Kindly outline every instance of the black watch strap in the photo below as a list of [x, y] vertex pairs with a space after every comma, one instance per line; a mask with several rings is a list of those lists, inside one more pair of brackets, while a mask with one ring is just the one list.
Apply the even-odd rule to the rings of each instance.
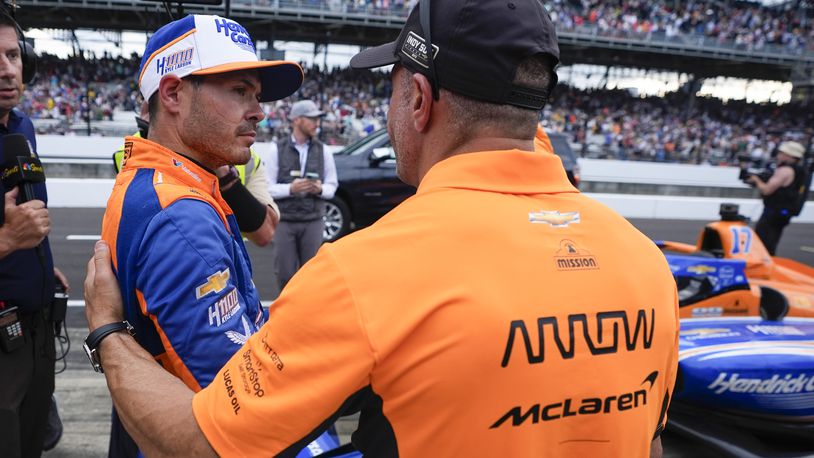
[[135, 336], [134, 329], [126, 319], [125, 321], [110, 323], [99, 327], [90, 333], [85, 340], [84, 347], [86, 353], [93, 367], [96, 372], [104, 372], [101, 366], [98, 350], [99, 345], [103, 339], [113, 333], [126, 330], [131, 336]]
[[91, 350], [95, 350], [103, 339], [109, 335], [115, 332], [126, 330], [132, 335], [132, 326], [126, 320], [124, 321], [111, 323], [101, 326], [90, 333], [86, 339], [85, 342]]

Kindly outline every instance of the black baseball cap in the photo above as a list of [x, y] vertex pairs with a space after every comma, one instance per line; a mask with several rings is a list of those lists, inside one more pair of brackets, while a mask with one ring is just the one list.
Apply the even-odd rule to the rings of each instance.
[[[351, 67], [359, 69], [379, 67], [399, 63], [411, 71], [424, 74], [437, 85], [453, 92], [479, 100], [500, 104], [508, 104], [530, 109], [542, 109], [556, 81], [556, 72], [550, 87], [541, 90], [512, 84], [518, 65], [524, 59], [540, 54], [548, 55], [555, 66], [559, 61], [559, 49], [554, 25], [540, 0], [436, 0], [432, 2], [423, 0], [413, 8], [398, 38], [393, 42], [364, 50], [353, 57], [350, 62]], [[430, 5], [430, 28], [435, 72], [430, 68], [425, 37], [421, 26], [420, 9], [421, 5]]]

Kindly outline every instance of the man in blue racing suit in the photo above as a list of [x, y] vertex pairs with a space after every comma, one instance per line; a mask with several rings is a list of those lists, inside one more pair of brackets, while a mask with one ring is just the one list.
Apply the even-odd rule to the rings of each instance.
[[[236, 22], [216, 16], [191, 15], [162, 27], [148, 40], [139, 75], [140, 90], [149, 104], [151, 123], [148, 139], [127, 136], [122, 164], [104, 216], [102, 236], [114, 250], [113, 263], [125, 301], [126, 318], [133, 326], [137, 340], [167, 370], [196, 392], [209, 384], [227, 359], [265, 322], [266, 316], [252, 280], [252, 270], [235, 214], [255, 214], [259, 222], [267, 216], [267, 206], [246, 198], [246, 208], [232, 208], [224, 198], [215, 169], [248, 162], [255, 135], [255, 126], [265, 116], [259, 103], [287, 97], [299, 87], [304, 76], [296, 63], [257, 60], [249, 34]], [[124, 429], [131, 430], [139, 425], [123, 424], [114, 414], [109, 454], [113, 456], [133, 456], [137, 451]]]

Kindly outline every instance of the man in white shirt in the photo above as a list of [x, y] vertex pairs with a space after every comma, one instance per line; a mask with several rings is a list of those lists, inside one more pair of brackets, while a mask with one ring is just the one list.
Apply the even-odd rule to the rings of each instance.
[[323, 145], [316, 137], [319, 120], [324, 114], [311, 100], [303, 100], [293, 104], [289, 117], [292, 123], [292, 135], [278, 143], [276, 151], [272, 150], [268, 156], [267, 169], [270, 185], [270, 193], [279, 206], [281, 219], [275, 237], [277, 272], [281, 290], [299, 268], [315, 255], [322, 242], [324, 225], [323, 218], [325, 206], [324, 201], [333, 197], [338, 185], [336, 169], [332, 154], [324, 150]]

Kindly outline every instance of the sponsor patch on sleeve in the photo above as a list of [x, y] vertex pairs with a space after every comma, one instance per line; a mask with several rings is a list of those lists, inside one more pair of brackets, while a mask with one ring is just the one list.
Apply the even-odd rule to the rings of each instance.
[[233, 288], [208, 308], [208, 315], [209, 325], [215, 327], [219, 327], [228, 321], [240, 311], [237, 288]]
[[245, 316], [241, 316], [241, 323], [243, 328], [243, 332], [231, 330], [225, 332], [226, 337], [235, 344], [241, 346], [245, 344], [253, 333], [248, 321]]
[[207, 281], [203, 284], [197, 287], [196, 288], [196, 299], [200, 299], [211, 293], [219, 293], [225, 289], [228, 284], [230, 273], [228, 267], [222, 271], [217, 272], [207, 277]]

